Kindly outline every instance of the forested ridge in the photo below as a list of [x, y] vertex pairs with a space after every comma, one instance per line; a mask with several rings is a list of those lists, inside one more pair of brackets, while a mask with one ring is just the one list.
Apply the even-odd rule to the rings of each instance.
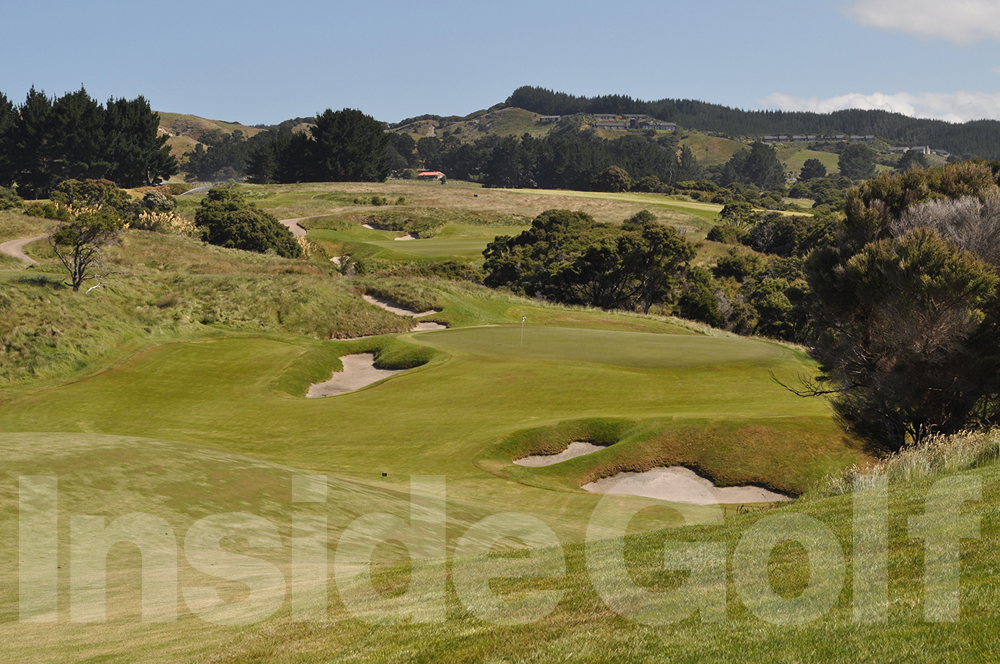
[[980, 120], [957, 124], [939, 120], [919, 119], [885, 111], [849, 109], [826, 114], [808, 112], [762, 111], [748, 111], [700, 101], [681, 99], [663, 99], [655, 101], [641, 101], [622, 95], [609, 95], [594, 97], [576, 96], [533, 86], [522, 86], [505, 101], [508, 105], [545, 115], [570, 115], [576, 113], [644, 113], [661, 120], [674, 122], [685, 128], [722, 133], [734, 136], [751, 137], [775, 134], [812, 134], [823, 135], [840, 134], [873, 135], [889, 141], [910, 145], [927, 145], [956, 154], [994, 159], [1000, 158], [1000, 122], [993, 120]]

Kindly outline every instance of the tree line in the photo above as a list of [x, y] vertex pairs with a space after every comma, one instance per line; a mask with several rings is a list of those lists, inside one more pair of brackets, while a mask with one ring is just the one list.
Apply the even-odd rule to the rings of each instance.
[[413, 167], [414, 163], [423, 163], [424, 167], [444, 172], [447, 178], [476, 181], [490, 187], [588, 190], [623, 186], [600, 176], [610, 168], [617, 167], [629, 175], [627, 189], [645, 180], [645, 191], [656, 191], [660, 184], [670, 186], [679, 181], [700, 179], [703, 170], [689, 148], [679, 146], [676, 136], [630, 134], [618, 139], [602, 139], [592, 132], [579, 133], [574, 130], [537, 138], [526, 134], [519, 138], [512, 136], [487, 136], [472, 142], [462, 142], [456, 137], [425, 137], [415, 142], [407, 135], [393, 134], [391, 162], [397, 167]]
[[60, 97], [51, 97], [32, 87], [21, 106], [14, 104], [0, 92], [0, 187], [15, 187], [22, 196], [34, 198], [47, 197], [58, 182], [73, 179], [107, 179], [125, 188], [156, 184], [178, 172], [178, 164], [166, 145], [167, 136], [159, 133], [159, 118], [144, 97], [110, 99], [103, 105], [93, 100], [82, 86], [79, 91], [68, 93]]
[[546, 115], [570, 115], [576, 113], [642, 113], [689, 128], [745, 137], [775, 134], [841, 134], [874, 135], [887, 140], [909, 145], [928, 145], [968, 157], [975, 156], [990, 159], [1000, 159], [1000, 121], [982, 120], [956, 124], [938, 120], [920, 119], [886, 111], [849, 109], [826, 114], [778, 111], [747, 111], [695, 100], [675, 99], [644, 101], [621, 95], [612, 95], [592, 97], [576, 96], [537, 87], [525, 86], [516, 90], [506, 101], [507, 105]]

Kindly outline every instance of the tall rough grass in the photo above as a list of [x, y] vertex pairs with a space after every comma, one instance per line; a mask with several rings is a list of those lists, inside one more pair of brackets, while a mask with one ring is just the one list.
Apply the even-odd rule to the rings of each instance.
[[840, 475], [828, 477], [821, 486], [819, 494], [823, 496], [844, 495], [857, 488], [865, 488], [877, 478], [886, 477], [891, 484], [900, 484], [948, 473], [961, 471], [996, 462], [1000, 457], [1000, 428], [978, 431], [966, 431], [947, 436], [938, 435], [893, 454], [869, 466], [853, 466]]

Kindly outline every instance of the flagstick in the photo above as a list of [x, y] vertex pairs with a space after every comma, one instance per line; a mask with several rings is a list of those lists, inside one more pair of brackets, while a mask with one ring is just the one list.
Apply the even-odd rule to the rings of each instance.
[[523, 316], [522, 319], [521, 337], [520, 342], [520, 344], [523, 348], [523, 338], [524, 324], [526, 317], [527, 316]]

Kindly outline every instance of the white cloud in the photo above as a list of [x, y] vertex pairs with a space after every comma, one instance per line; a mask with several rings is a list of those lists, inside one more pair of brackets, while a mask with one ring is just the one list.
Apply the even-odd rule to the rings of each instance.
[[939, 37], [961, 44], [968, 44], [983, 40], [1000, 38], [1000, 0], [855, 0], [843, 9], [845, 14], [854, 21], [869, 27], [907, 32], [924, 37]]
[[1000, 120], [1000, 93], [957, 92], [953, 93], [929, 93], [915, 94], [905, 93], [887, 94], [879, 93], [869, 94], [853, 93], [825, 99], [816, 98], [800, 98], [774, 93], [760, 100], [763, 105], [789, 111], [807, 111], [825, 113], [846, 109], [881, 110], [905, 114], [912, 117], [937, 119], [955, 122], [984, 119]]

